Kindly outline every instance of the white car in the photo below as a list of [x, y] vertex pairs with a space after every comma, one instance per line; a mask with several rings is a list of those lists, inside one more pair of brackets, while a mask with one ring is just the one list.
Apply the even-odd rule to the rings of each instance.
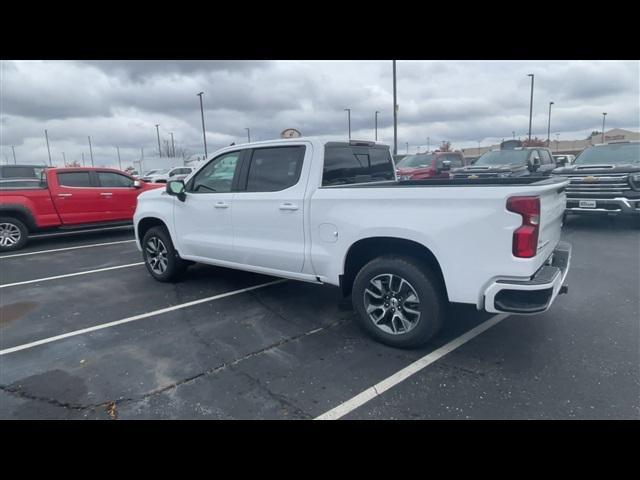
[[218, 151], [185, 181], [169, 181], [166, 188], [149, 191], [139, 195], [134, 221], [137, 244], [150, 275], [158, 281], [174, 281], [193, 261], [315, 283], [340, 286], [345, 295], [351, 294], [360, 325], [377, 340], [396, 347], [414, 347], [424, 344], [438, 332], [445, 319], [446, 302], [466, 303], [491, 313], [531, 314], [546, 311], [558, 294], [567, 292], [564, 283], [569, 267], [571, 245], [560, 241], [562, 217], [565, 209], [567, 179], [530, 177], [448, 180], [444, 179], [397, 182], [389, 147], [375, 142], [331, 142], [297, 138], [231, 146]]
[[174, 167], [170, 169], [154, 170], [145, 174], [145, 176], [141, 179], [148, 182], [157, 183], [166, 183], [169, 179], [173, 179], [173, 177], [180, 178], [184, 178], [194, 171], [192, 167], [178, 166], [180, 167]]
[[568, 166], [572, 165], [575, 161], [575, 155], [567, 154], [555, 154], [557, 155], [553, 155], [554, 160], [558, 168], [559, 167]]

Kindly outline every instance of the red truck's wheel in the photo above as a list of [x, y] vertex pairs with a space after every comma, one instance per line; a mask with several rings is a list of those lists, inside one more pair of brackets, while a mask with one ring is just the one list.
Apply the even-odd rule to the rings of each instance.
[[143, 256], [146, 268], [153, 278], [162, 282], [168, 282], [176, 280], [187, 268], [187, 263], [179, 257], [174, 247], [170, 236], [167, 230], [163, 227], [153, 227], [146, 232], [142, 241]]
[[23, 248], [28, 239], [28, 230], [24, 223], [12, 217], [0, 217], [0, 252], [16, 250]]
[[375, 259], [366, 264], [357, 275], [353, 285], [352, 298], [353, 305], [358, 314], [359, 323], [364, 330], [377, 340], [394, 347], [405, 348], [419, 347], [434, 337], [441, 327], [445, 310], [438, 278], [429, 269], [418, 261], [409, 257], [387, 255]]

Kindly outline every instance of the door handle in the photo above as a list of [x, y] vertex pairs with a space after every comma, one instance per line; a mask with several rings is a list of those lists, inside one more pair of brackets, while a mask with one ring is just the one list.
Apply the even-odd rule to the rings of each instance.
[[296, 205], [288, 202], [286, 203], [280, 204], [279, 209], [281, 210], [285, 210], [294, 211], [299, 209], [300, 208]]
[[72, 195], [73, 194], [65, 193], [61, 193], [57, 195], [59, 196], [57, 197], [71, 197]]
[[101, 192], [100, 195], [103, 196], [111, 196], [114, 194], [110, 192]]
[[228, 208], [229, 206], [229, 204], [225, 202], [218, 202], [213, 206], [216, 208]]

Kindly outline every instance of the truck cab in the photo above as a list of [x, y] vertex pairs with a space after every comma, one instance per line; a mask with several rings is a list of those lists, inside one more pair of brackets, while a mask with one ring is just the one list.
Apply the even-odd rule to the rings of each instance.
[[557, 166], [549, 148], [540, 147], [513, 147], [509, 144], [504, 148], [492, 150], [481, 155], [476, 162], [469, 166], [452, 170], [451, 174], [452, 178], [501, 178], [531, 176], [548, 176]]
[[431, 178], [440, 178], [445, 179], [449, 178], [449, 170], [465, 166], [464, 156], [459, 152], [446, 152], [436, 151], [431, 153], [426, 153], [406, 156], [396, 163], [396, 173], [399, 180], [415, 180]]

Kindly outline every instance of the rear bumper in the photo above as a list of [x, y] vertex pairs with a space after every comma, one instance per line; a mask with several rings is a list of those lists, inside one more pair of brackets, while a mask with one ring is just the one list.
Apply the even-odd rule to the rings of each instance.
[[[617, 197], [608, 199], [592, 198], [572, 198], [568, 197], [567, 202], [566, 211], [571, 213], [590, 214], [597, 214], [604, 215], [608, 214], [619, 215], [640, 215], [640, 198], [636, 199], [631, 199], [623, 197]], [[590, 208], [580, 207], [580, 201], [596, 201], [596, 208]]]
[[569, 269], [571, 256], [571, 244], [564, 242], [559, 242], [548, 261], [528, 280], [498, 280], [492, 283], [485, 291], [485, 311], [492, 313], [535, 314], [548, 310], [558, 294], [567, 292], [567, 287], [563, 284]]

